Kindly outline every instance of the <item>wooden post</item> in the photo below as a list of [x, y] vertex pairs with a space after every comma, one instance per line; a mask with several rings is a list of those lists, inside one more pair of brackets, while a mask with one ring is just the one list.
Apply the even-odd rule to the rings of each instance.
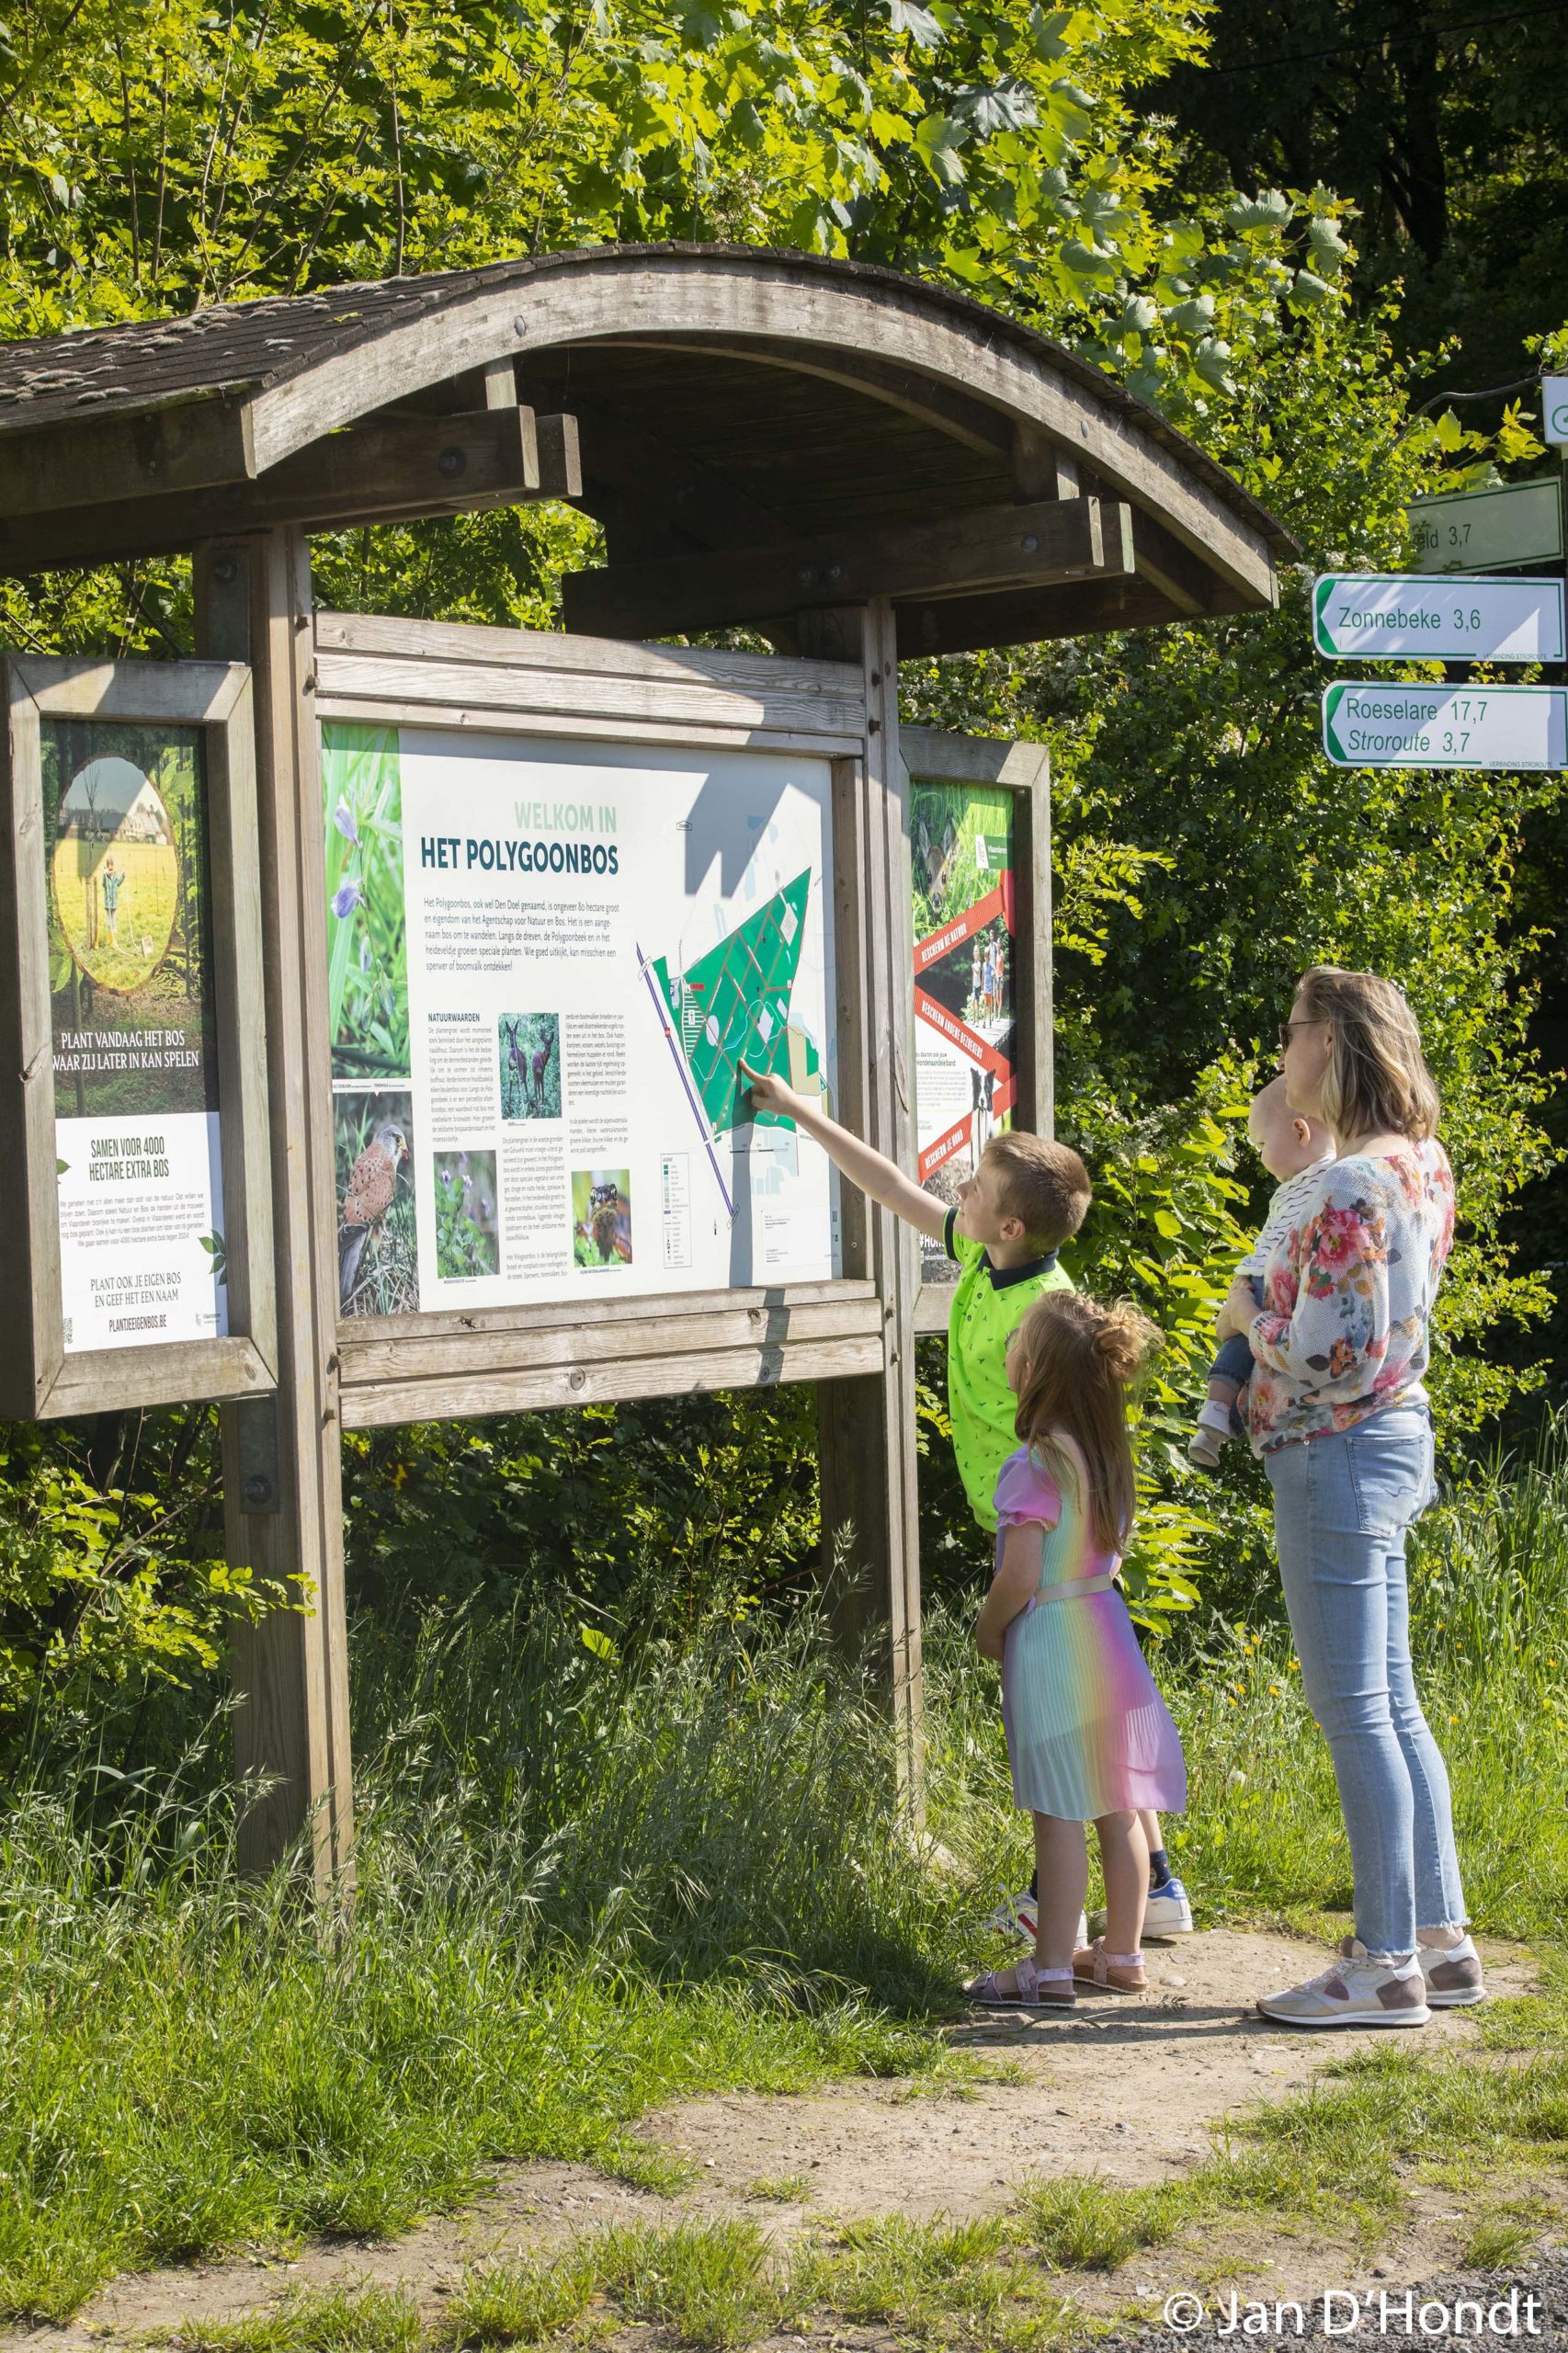
[[[885, 1662], [895, 1732], [900, 1793], [913, 1820], [922, 1815], [922, 1670], [915, 1401], [915, 1312], [918, 1267], [913, 1230], [874, 1206], [867, 1220], [870, 1264], [883, 1312], [884, 1369], [881, 1373], [831, 1381], [819, 1385], [819, 1463], [824, 1548], [831, 1567], [835, 1540], [846, 1540], [855, 1586], [841, 1598], [840, 1622], [847, 1635], [863, 1636], [873, 1624], [885, 1628]], [[861, 938], [868, 991], [863, 1116], [868, 1141], [904, 1169], [915, 1165], [911, 1051], [913, 993], [907, 789], [899, 751], [895, 627], [891, 601], [877, 598], [857, 612], [839, 609], [799, 617], [801, 651], [863, 661], [869, 734], [857, 853], [862, 884]]]
[[271, 1783], [241, 1819], [239, 1861], [245, 1871], [267, 1870], [310, 1823], [313, 1884], [319, 1895], [347, 1892], [351, 1871], [352, 1811], [335, 1317], [337, 1295], [322, 822], [308, 543], [301, 531], [283, 528], [254, 538], [203, 547], [195, 562], [199, 652], [252, 663], [256, 720], [264, 969], [258, 978], [267, 1027], [278, 1301], [278, 1394], [222, 1410], [227, 1557], [264, 1576], [304, 1580], [307, 1608], [278, 1610], [239, 1634], [233, 1648], [236, 1769]]

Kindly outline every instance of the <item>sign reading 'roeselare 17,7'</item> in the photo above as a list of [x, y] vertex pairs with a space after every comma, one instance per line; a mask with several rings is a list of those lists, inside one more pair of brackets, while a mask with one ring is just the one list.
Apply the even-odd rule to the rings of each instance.
[[1324, 689], [1323, 736], [1329, 760], [1341, 767], [1554, 769], [1568, 766], [1568, 690], [1559, 687], [1426, 686], [1337, 680]]
[[1449, 660], [1521, 662], [1561, 661], [1564, 654], [1564, 592], [1562, 581], [1485, 576], [1320, 575], [1312, 585], [1313, 640], [1319, 653], [1331, 657], [1400, 660], [1424, 656]]

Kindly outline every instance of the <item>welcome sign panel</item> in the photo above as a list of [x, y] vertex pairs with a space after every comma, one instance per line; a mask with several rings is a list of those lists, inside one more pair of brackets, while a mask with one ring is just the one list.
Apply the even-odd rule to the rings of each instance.
[[323, 754], [341, 1314], [373, 1315], [744, 1288], [831, 1279], [842, 1272], [836, 1181], [824, 1153], [786, 1121], [753, 1113], [737, 1070], [742, 1058], [832, 1102], [836, 1094], [829, 761], [798, 755], [590, 745], [439, 729], [326, 722]]

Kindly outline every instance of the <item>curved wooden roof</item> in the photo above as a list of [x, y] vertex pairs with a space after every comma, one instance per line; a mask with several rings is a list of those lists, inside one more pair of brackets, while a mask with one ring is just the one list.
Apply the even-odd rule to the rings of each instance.
[[620, 635], [664, 634], [891, 593], [907, 652], [1008, 642], [1274, 602], [1276, 559], [1296, 551], [1268, 511], [1159, 415], [1062, 347], [960, 294], [878, 267], [745, 247], [608, 246], [205, 310], [185, 318], [0, 345], [0, 563], [7, 573], [170, 550], [280, 519], [317, 528], [573, 495], [606, 523], [608, 564], [568, 588], [568, 624]]

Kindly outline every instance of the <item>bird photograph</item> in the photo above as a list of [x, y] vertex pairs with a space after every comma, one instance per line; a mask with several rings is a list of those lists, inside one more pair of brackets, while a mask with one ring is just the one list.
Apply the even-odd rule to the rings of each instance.
[[405, 1095], [339, 1095], [335, 1098], [335, 1157], [338, 1178], [339, 1312], [343, 1314], [370, 1315], [413, 1312], [417, 1309], [417, 1256], [413, 1194], [407, 1173], [410, 1161], [411, 1100]]

